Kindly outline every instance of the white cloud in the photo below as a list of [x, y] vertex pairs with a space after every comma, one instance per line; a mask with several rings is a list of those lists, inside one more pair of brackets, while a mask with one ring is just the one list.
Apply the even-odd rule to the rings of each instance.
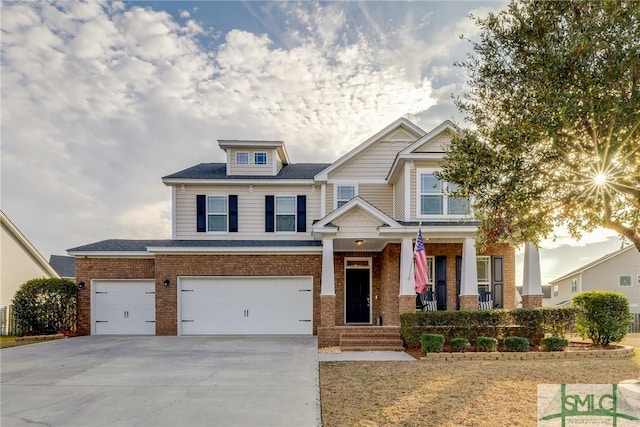
[[285, 139], [294, 162], [332, 161], [403, 114], [418, 118], [444, 96], [433, 91], [431, 78], [421, 71], [433, 66], [434, 76], [447, 77], [445, 65], [432, 63], [435, 58], [447, 59], [453, 38], [442, 33], [433, 40], [421, 40], [409, 30], [413, 22], [426, 29], [426, 16], [402, 19], [387, 35], [384, 21], [372, 32], [367, 32], [351, 19], [349, 3], [272, 3], [268, 7], [286, 15], [287, 27], [276, 37], [237, 28], [219, 36], [205, 32], [197, 19], [198, 7], [180, 11], [180, 23], [165, 11], [118, 2], [58, 3], [16, 2], [3, 4], [2, 23], [2, 207], [44, 254], [63, 253], [65, 248], [106, 238], [170, 237], [170, 196], [160, 177], [200, 162], [223, 161], [223, 153], [216, 147], [216, 139], [237, 138]]

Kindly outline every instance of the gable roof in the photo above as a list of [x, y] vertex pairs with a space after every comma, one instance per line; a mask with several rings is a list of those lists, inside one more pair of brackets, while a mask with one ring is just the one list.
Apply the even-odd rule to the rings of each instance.
[[35, 247], [10, 220], [2, 210], [0, 210], [0, 222], [7, 231], [19, 244], [32, 259], [38, 265], [52, 277], [57, 278], [61, 277], [58, 274]]
[[426, 132], [422, 129], [404, 117], [401, 117], [375, 134], [331, 164], [315, 176], [316, 181], [327, 181], [329, 173], [336, 170], [350, 160], [359, 155], [386, 135], [398, 128], [403, 128], [412, 133], [418, 138], [424, 136]]
[[568, 273], [548, 283], [554, 284], [575, 275], [580, 274], [598, 265], [622, 254], [630, 250], [635, 249], [635, 246], [631, 245], [626, 247], [625, 247], [618, 250], [605, 255], [602, 257]]
[[267, 175], [257, 176], [227, 175], [226, 163], [202, 163], [164, 177], [161, 180], [166, 184], [179, 183], [185, 180], [263, 180], [267, 179], [284, 180], [311, 180], [320, 171], [326, 168], [330, 164], [318, 163], [301, 163], [284, 165], [276, 176]]
[[338, 228], [332, 223], [344, 216], [355, 209], [359, 208], [366, 214], [380, 221], [383, 225], [395, 228], [401, 228], [401, 225], [396, 221], [385, 213], [361, 197], [360, 196], [356, 196], [345, 204], [327, 215], [313, 224], [314, 232], [317, 228], [319, 232], [323, 227], [328, 227], [333, 231], [337, 231]]
[[391, 182], [394, 181], [406, 160], [442, 159], [444, 152], [437, 152], [427, 153], [423, 152], [415, 153], [414, 151], [434, 139], [447, 130], [453, 133], [460, 133], [461, 129], [452, 122], [446, 119], [445, 121], [413, 143], [402, 150], [397, 154], [387, 176], [387, 182]]

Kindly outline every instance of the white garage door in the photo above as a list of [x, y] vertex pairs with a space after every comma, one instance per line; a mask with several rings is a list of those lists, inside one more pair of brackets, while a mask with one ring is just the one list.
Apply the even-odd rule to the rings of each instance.
[[155, 284], [153, 280], [143, 280], [135, 281], [94, 280], [92, 284], [94, 313], [93, 320], [93, 333], [97, 335], [110, 334], [155, 335]]
[[180, 333], [184, 335], [231, 335], [254, 334], [312, 334], [313, 298], [311, 277], [208, 277], [204, 278], [180, 278]]

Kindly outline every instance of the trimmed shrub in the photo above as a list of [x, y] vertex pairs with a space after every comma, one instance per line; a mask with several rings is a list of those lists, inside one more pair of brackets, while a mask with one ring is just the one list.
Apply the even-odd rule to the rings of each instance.
[[511, 311], [511, 316], [513, 317], [514, 323], [522, 327], [523, 330], [522, 337], [527, 338], [529, 342], [539, 345], [544, 335], [545, 330], [544, 327], [545, 314], [543, 309], [524, 309], [515, 309]]
[[529, 339], [522, 337], [508, 337], [504, 339], [504, 344], [507, 350], [511, 352], [525, 352], [529, 350]]
[[569, 343], [567, 339], [562, 338], [558, 337], [547, 337], [542, 339], [542, 344], [550, 351], [563, 351], [567, 347]]
[[498, 339], [491, 337], [478, 337], [476, 341], [476, 346], [478, 351], [483, 352], [493, 352], [497, 351]]
[[577, 318], [575, 329], [583, 338], [589, 338], [595, 345], [606, 346], [612, 342], [618, 342], [622, 340], [628, 332], [632, 320], [632, 316], [630, 312], [629, 302], [626, 296], [618, 292], [598, 291], [590, 291], [575, 296], [573, 300], [574, 304], [582, 309]]
[[440, 353], [444, 344], [445, 340], [444, 336], [440, 334], [423, 334], [421, 337], [421, 348], [423, 354], [430, 353]]
[[470, 341], [466, 338], [460, 337], [456, 338], [454, 338], [450, 339], [450, 344], [453, 352], [460, 351], [464, 351]]
[[77, 289], [74, 282], [64, 279], [50, 279], [43, 278], [29, 280], [20, 287], [13, 299], [13, 303], [17, 327], [25, 334], [50, 334], [58, 332], [74, 330], [77, 312]]
[[580, 309], [576, 307], [563, 307], [559, 308], [543, 308], [544, 316], [544, 330], [549, 333], [554, 337], [564, 337], [573, 327]]

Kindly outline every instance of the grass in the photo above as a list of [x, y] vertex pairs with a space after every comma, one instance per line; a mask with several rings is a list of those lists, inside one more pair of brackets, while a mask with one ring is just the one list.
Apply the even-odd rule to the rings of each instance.
[[47, 338], [29, 339], [27, 338], [23, 340], [17, 341], [15, 336], [0, 336], [0, 348], [6, 348], [25, 345], [33, 344], [38, 342], [49, 341], [47, 340], [59, 339], [56, 337]]
[[627, 379], [639, 378], [640, 372], [640, 349], [636, 348], [636, 355], [631, 359], [597, 359], [485, 361], [353, 362], [326, 362], [320, 364], [320, 377], [323, 427], [342, 426], [372, 427], [377, 426], [494, 426], [498, 425], [525, 426], [537, 426], [537, 384], [584, 383], [614, 383]]

